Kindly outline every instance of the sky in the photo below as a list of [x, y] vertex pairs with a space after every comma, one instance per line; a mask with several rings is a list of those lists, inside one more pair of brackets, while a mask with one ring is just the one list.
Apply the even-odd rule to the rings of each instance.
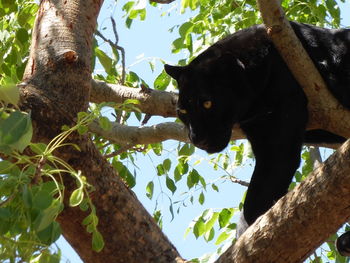
[[[176, 64], [178, 60], [187, 56], [183, 53], [175, 54], [171, 54], [171, 44], [173, 40], [177, 38], [177, 30], [172, 33], [168, 30], [175, 25], [180, 25], [187, 20], [191, 14], [179, 15], [179, 10], [175, 7], [180, 1], [167, 5], [162, 6], [162, 11], [155, 8], [148, 8], [146, 20], [144, 22], [134, 21], [130, 30], [124, 26], [125, 19], [121, 10], [121, 0], [115, 7], [112, 0], [106, 0], [103, 6], [98, 23], [102, 33], [114, 40], [110, 32], [102, 30], [105, 27], [110, 27], [109, 17], [112, 15], [116, 19], [119, 38], [119, 45], [124, 47], [126, 51], [126, 64], [128, 69], [136, 72], [151, 85], [154, 79], [162, 69], [163, 65], [157, 61], [154, 74], [148, 65], [148, 61], [152, 60], [156, 61], [160, 58], [171, 64]], [[159, 199], [159, 203], [164, 213], [163, 224], [163, 229], [165, 233], [178, 250], [183, 257], [189, 259], [194, 257], [198, 257], [208, 252], [214, 252], [216, 248], [212, 243], [208, 244], [201, 239], [197, 241], [191, 233], [184, 240], [184, 233], [190, 222], [207, 208], [220, 208], [238, 206], [245, 189], [241, 186], [231, 183], [219, 184], [220, 190], [219, 194], [213, 191], [206, 193], [206, 200], [203, 206], [198, 204], [192, 205], [182, 209], [179, 215], [176, 215], [172, 222], [168, 211], [169, 201], [164, 197]], [[154, 201], [150, 201], [145, 194], [145, 189], [146, 185], [156, 174], [155, 166], [162, 160], [166, 158], [173, 158], [173, 154], [172, 149], [176, 148], [179, 143], [172, 141], [164, 143], [167, 150], [160, 158], [154, 156], [148, 157], [139, 156], [137, 159], [137, 164], [143, 171], [135, 170], [139, 174], [137, 177], [137, 185], [133, 189], [139, 199], [149, 212], [152, 213], [154, 209]], [[62, 262], [80, 263], [81, 261], [76, 254], [62, 237], [56, 244], [62, 249]], [[203, 165], [198, 169], [201, 175], [205, 175], [209, 179], [215, 180], [220, 174], [207, 165]], [[345, 27], [350, 25], [350, 1], [340, 6], [343, 11], [343, 16], [342, 25]], [[252, 167], [248, 164], [245, 168], [239, 169], [234, 172], [239, 174], [239, 178], [244, 180], [249, 181]], [[169, 121], [169, 119], [158, 117], [153, 117], [148, 124], [158, 123], [164, 121]], [[160, 14], [170, 10], [169, 14], [162, 17]], [[198, 151], [198, 154], [207, 157], [205, 153]], [[156, 184], [155, 192], [160, 190]]]

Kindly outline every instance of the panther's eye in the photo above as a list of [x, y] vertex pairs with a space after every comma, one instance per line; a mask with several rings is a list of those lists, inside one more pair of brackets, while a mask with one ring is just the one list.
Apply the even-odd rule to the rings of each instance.
[[208, 101], [210, 100], [206, 101], [203, 103], [203, 107], [206, 109], [210, 109], [212, 106], [212, 101]]
[[187, 111], [184, 109], [178, 109], [178, 111], [182, 114], [187, 114]]

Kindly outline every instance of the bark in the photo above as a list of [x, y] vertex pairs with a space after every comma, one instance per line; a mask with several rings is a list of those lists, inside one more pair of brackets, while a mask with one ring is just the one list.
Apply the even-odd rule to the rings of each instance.
[[172, 92], [161, 91], [144, 88], [131, 88], [116, 84], [108, 84], [102, 81], [94, 80], [91, 82], [92, 86], [90, 100], [90, 101], [95, 103], [108, 102], [112, 102], [121, 103], [128, 99], [137, 99], [141, 103], [137, 107], [144, 113], [151, 115], [156, 115], [166, 117], [176, 117], [176, 112], [177, 94]]
[[[47, 142], [59, 133], [62, 125], [73, 125], [77, 112], [86, 110], [89, 101], [91, 81], [90, 55], [92, 44], [92, 35], [95, 29], [97, 16], [103, 0], [77, 0], [71, 1], [57, 0], [53, 1], [42, 0], [33, 33], [30, 56], [21, 87], [22, 97], [22, 109], [32, 112], [34, 128], [34, 141]], [[59, 219], [64, 235], [85, 262], [184, 262], [176, 250], [160, 230], [152, 218], [145, 210], [134, 195], [119, 178], [116, 172], [101, 155], [87, 136], [74, 135], [69, 139], [81, 148], [80, 153], [70, 147], [64, 148], [56, 153], [76, 169], [81, 171], [95, 190], [91, 196], [96, 207], [99, 218], [99, 229], [105, 240], [105, 247], [99, 254], [91, 250], [91, 238], [81, 223], [86, 214], [77, 208], [66, 207]], [[349, 214], [350, 187], [343, 183], [350, 174], [348, 162], [350, 157], [349, 142], [326, 163], [316, 170], [314, 175], [277, 203], [274, 207], [243, 235], [241, 239], [220, 258], [217, 262], [299, 262], [342, 224]], [[164, 115], [174, 116], [174, 94], [167, 98], [169, 105], [164, 107]], [[74, 188], [74, 182], [65, 176], [65, 186], [68, 193]], [[136, 90], [136, 93], [147, 95], [147, 91]], [[130, 142], [138, 143], [139, 135]], [[152, 108], [143, 111], [153, 114]], [[321, 217], [330, 214], [334, 217]], [[148, 94], [159, 94], [152, 91]], [[165, 97], [170, 94], [162, 93]]]
[[331, 94], [328, 90], [324, 81], [293, 31], [289, 23], [286, 19], [279, 0], [258, 0], [258, 5], [269, 35], [293, 74], [303, 88], [309, 102], [308, 107], [309, 115], [309, 119], [308, 127], [317, 128], [321, 128], [342, 136], [346, 138], [350, 138], [350, 112], [340, 104]]
[[[145, 114], [166, 117], [176, 117], [176, 113], [177, 93], [147, 89], [137, 88], [132, 88], [117, 84], [112, 84], [96, 80], [91, 81], [92, 86], [90, 98], [90, 102], [98, 103], [105, 102], [110, 102], [121, 103], [128, 99], [137, 99], [141, 103], [136, 106]], [[117, 123], [112, 123], [112, 129], [108, 131], [104, 130], [95, 123], [93, 123], [89, 126], [89, 130], [115, 143], [124, 145], [147, 144], [165, 141], [171, 139], [185, 142], [189, 142], [186, 129], [182, 124], [166, 122], [149, 127], [145, 126], [128, 126]], [[246, 137], [238, 125], [234, 125], [231, 140], [245, 139]], [[337, 144], [313, 144], [313, 146], [324, 147], [336, 149], [341, 145]], [[316, 128], [309, 125], [308, 129]], [[313, 105], [308, 106], [313, 108]], [[316, 120], [311, 122], [316, 122]]]
[[280, 200], [266, 213], [257, 220], [239, 239], [234, 246], [229, 249], [218, 259], [216, 263], [232, 262], [239, 263], [266, 263], [272, 262], [277, 263], [291, 263], [302, 262], [319, 246], [331, 235], [336, 232], [343, 223], [349, 218], [350, 212], [350, 185], [343, 182], [350, 182], [350, 139], [323, 164], [322, 164], [304, 181]]
[[[31, 111], [34, 129], [34, 141], [47, 142], [60, 132], [63, 124], [72, 125], [78, 112], [87, 110], [91, 77], [91, 71], [90, 64], [93, 33], [95, 29], [97, 16], [103, 1], [92, 0], [56, 1], [42, 0], [40, 4], [33, 33], [30, 56], [21, 87], [22, 102], [21, 106], [23, 110]], [[65, 237], [77, 252], [84, 262], [183, 262], [176, 250], [143, 207], [132, 192], [121, 180], [117, 173], [101, 155], [87, 136], [74, 135], [69, 139], [79, 146], [82, 151], [78, 152], [71, 147], [64, 147], [55, 153], [66, 161], [75, 169], [81, 171], [88, 181], [96, 190], [90, 195], [96, 207], [99, 223], [98, 228], [105, 240], [105, 246], [101, 253], [93, 252], [91, 248], [91, 237], [82, 225], [82, 220], [88, 215], [77, 208], [66, 207], [58, 219], [61, 225]], [[64, 179], [67, 197], [72, 190], [75, 183], [66, 175]]]

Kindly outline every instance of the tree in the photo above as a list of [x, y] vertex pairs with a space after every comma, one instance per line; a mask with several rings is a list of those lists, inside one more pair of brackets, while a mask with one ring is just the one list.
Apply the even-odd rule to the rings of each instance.
[[[3, 31], [1, 72], [2, 82], [0, 97], [2, 101], [0, 140], [0, 148], [3, 160], [0, 164], [2, 178], [0, 186], [1, 202], [0, 212], [3, 259], [20, 259], [44, 262], [49, 258], [57, 261], [58, 256], [46, 248], [55, 241], [61, 232], [85, 262], [185, 262], [129, 188], [135, 184], [134, 177], [122, 163], [120, 158], [133, 158], [131, 153], [146, 144], [143, 149], [160, 153], [161, 141], [171, 138], [184, 142], [188, 142], [182, 125], [177, 123], [163, 123], [153, 127], [130, 127], [123, 124], [133, 110], [138, 118], [145, 112], [145, 124], [149, 115], [175, 116], [176, 94], [163, 91], [171, 82], [163, 71], [153, 85], [159, 90], [153, 90], [135, 73], [117, 69], [119, 56], [124, 61], [123, 48], [111, 42], [114, 58], [110, 58], [98, 46], [93, 37], [95, 31], [97, 17], [103, 1], [41, 1], [39, 5], [21, 0], [15, 2], [0, 0]], [[197, 40], [207, 45], [236, 29], [260, 22], [255, 1], [193, 1], [182, 1], [182, 8], [198, 9], [198, 14], [179, 27], [180, 37], [174, 41], [174, 53], [185, 48], [192, 58], [199, 50], [193, 43]], [[282, 1], [289, 18], [322, 25], [339, 26], [340, 14], [333, 1], [298, 1]], [[338, 199], [332, 198], [336, 222], [330, 223], [326, 219], [317, 223], [332, 226], [317, 233], [320, 238], [298, 232], [299, 239], [306, 240], [307, 252], [283, 250], [287, 248], [288, 243], [278, 242], [280, 252], [286, 251], [285, 257], [301, 259], [315, 248], [346, 221], [348, 204], [339, 205], [349, 194], [348, 186], [344, 186]], [[180, 146], [177, 170], [173, 178], [167, 174], [171, 164], [166, 160], [156, 167], [159, 175], [163, 175], [167, 188], [173, 193], [176, 189], [176, 182], [186, 174], [188, 188], [197, 186], [206, 187], [205, 178], [194, 169], [189, 169], [187, 160], [194, 150], [188, 143]], [[200, 216], [192, 229], [195, 235], [212, 234], [213, 225], [218, 219], [229, 231], [235, 228], [234, 224], [228, 224], [232, 211], [228, 209], [211, 214], [207, 211]], [[319, 187], [322, 195], [322, 184], [312, 183], [313, 177], [282, 200], [264, 217], [251, 228], [256, 234], [265, 237], [267, 226], [263, 224], [271, 213], [282, 214], [281, 202], [289, 203], [292, 210], [296, 191], [305, 191], [305, 196], [310, 198], [310, 188]], [[246, 251], [258, 251], [263, 247], [267, 254], [263, 257], [272, 259], [272, 255], [257, 236], [255, 248], [248, 247], [254, 243], [242, 238], [235, 247], [240, 251], [240, 260], [248, 263], [249, 259], [243, 256]], [[144, 19], [147, 11], [138, 1], [138, 5], [131, 1], [126, 3], [123, 7], [127, 15], [126, 25], [130, 27], [134, 18]], [[95, 81], [90, 78], [97, 58], [106, 70], [106, 75], [95, 75]], [[113, 107], [117, 122], [112, 122], [100, 114], [102, 107]], [[341, 163], [334, 166], [339, 176], [331, 176], [336, 181], [346, 176], [346, 166]], [[343, 149], [328, 162], [340, 162], [341, 156], [348, 155], [348, 147], [344, 144]], [[234, 248], [230, 248], [218, 262], [234, 262], [230, 256]], [[327, 125], [320, 118], [312, 117], [315, 125]], [[237, 160], [241, 160], [242, 149], [235, 145]], [[148, 196], [153, 196], [153, 187], [151, 181], [147, 189]], [[343, 135], [348, 137], [346, 126], [338, 127]], [[293, 220], [279, 216], [282, 225]], [[20, 95], [10, 83], [19, 83]], [[300, 216], [303, 220], [312, 220], [316, 217], [306, 217], [305, 213]], [[88, 113], [88, 102], [103, 103], [91, 106]], [[241, 133], [236, 132], [235, 139], [244, 137]], [[323, 170], [330, 171], [329, 165], [325, 164]], [[273, 234], [285, 233], [275, 229]], [[321, 210], [316, 209], [314, 214], [319, 215]], [[118, 83], [111, 86], [105, 82]], [[340, 183], [329, 183], [335, 187]], [[204, 198], [203, 191], [198, 199]], [[265, 238], [265, 244], [272, 242]], [[27, 33], [32, 29], [32, 37]], [[15, 106], [19, 98], [19, 108]], [[334, 108], [330, 112], [333, 119]], [[318, 195], [314, 199], [322, 200]]]

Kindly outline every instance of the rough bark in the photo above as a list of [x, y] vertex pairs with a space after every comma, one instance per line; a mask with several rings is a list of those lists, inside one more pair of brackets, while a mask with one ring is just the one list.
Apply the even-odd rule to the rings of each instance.
[[94, 80], [91, 82], [92, 86], [90, 100], [90, 101], [95, 103], [108, 102], [112, 102], [121, 103], [128, 99], [137, 99], [141, 103], [137, 106], [142, 112], [150, 115], [154, 115], [166, 117], [176, 117], [176, 112], [177, 94], [172, 92], [161, 91], [145, 88], [131, 88], [116, 84], [108, 84], [102, 81]]
[[[92, 0], [56, 1], [42, 0], [40, 4], [33, 33], [30, 57], [21, 86], [22, 98], [21, 108], [31, 112], [34, 126], [34, 141], [47, 142], [60, 132], [62, 124], [73, 125], [78, 111], [85, 111], [88, 105], [91, 76], [90, 63], [93, 33], [95, 29], [97, 17], [102, 1]], [[101, 155], [87, 136], [73, 135], [70, 140], [80, 146], [80, 153], [69, 146], [61, 149], [55, 153], [76, 169], [81, 171], [88, 181], [95, 189], [91, 196], [96, 207], [99, 223], [98, 228], [105, 240], [105, 246], [101, 253], [93, 252], [91, 248], [91, 237], [82, 225], [82, 220], [87, 214], [76, 208], [66, 207], [59, 219], [65, 237], [77, 252], [84, 262], [183, 262], [178, 253], [137, 199], [131, 190], [127, 188], [115, 171]], [[73, 188], [75, 183], [68, 175], [64, 177], [66, 197]]]
[[225, 252], [217, 261], [217, 263], [231, 262], [240, 263], [266, 263], [272, 262], [277, 263], [291, 263], [302, 262], [309, 255], [331, 235], [336, 232], [343, 223], [349, 218], [350, 212], [350, 184], [346, 183], [350, 181], [350, 141], [347, 141], [323, 164], [318, 167], [309, 177], [275, 204], [271, 209], [257, 220], [239, 239], [234, 246]]
[[[57, 1], [42, 0], [33, 33], [30, 57], [21, 87], [22, 95], [22, 109], [31, 111], [34, 124], [34, 140], [47, 142], [59, 132], [63, 124], [73, 125], [77, 112], [86, 110], [88, 105], [91, 73], [90, 58], [92, 35], [95, 28], [97, 15], [103, 1], [91, 0]], [[100, 221], [98, 227], [105, 239], [106, 245], [102, 252], [96, 253], [91, 250], [91, 239], [81, 223], [86, 214], [75, 208], [66, 207], [59, 219], [63, 229], [64, 235], [85, 262], [183, 262], [178, 253], [132, 193], [120, 179], [115, 171], [101, 155], [87, 136], [76, 135], [69, 139], [81, 148], [80, 153], [68, 147], [56, 153], [76, 169], [80, 170], [95, 189], [92, 195]], [[316, 170], [315, 174], [280, 201], [276, 205], [242, 236], [233, 249], [229, 249], [217, 262], [299, 262], [344, 222], [349, 214], [350, 188], [342, 182], [350, 179], [349, 162], [350, 157], [349, 142], [326, 163]], [[65, 177], [67, 192], [71, 191], [74, 182]], [[173, 108], [164, 112], [170, 116], [175, 113]], [[170, 108], [175, 106], [171, 98]], [[332, 218], [324, 216], [332, 214]]]
[[309, 102], [308, 107], [310, 121], [307, 126], [314, 128], [321, 128], [335, 133], [347, 138], [350, 138], [350, 121], [346, 121], [350, 119], [350, 111], [344, 108], [331, 94], [328, 90], [324, 81], [293, 31], [289, 23], [286, 19], [279, 0], [257, 0], [262, 17], [267, 28], [267, 32], [295, 77], [303, 88]]

